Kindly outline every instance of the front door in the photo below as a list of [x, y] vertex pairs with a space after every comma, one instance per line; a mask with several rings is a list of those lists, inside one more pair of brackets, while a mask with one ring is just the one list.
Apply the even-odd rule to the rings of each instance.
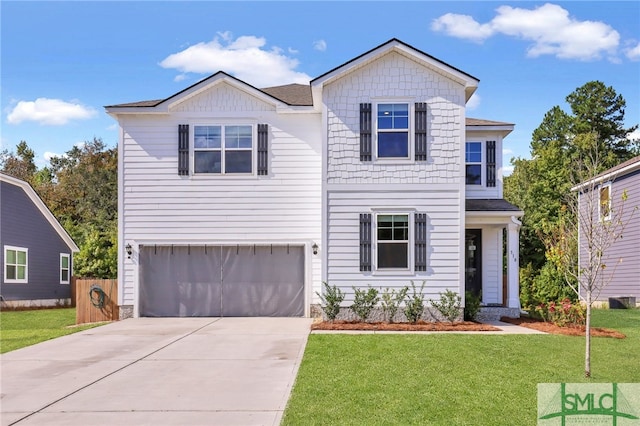
[[482, 242], [482, 229], [466, 229], [465, 238], [465, 290], [471, 292], [482, 300], [482, 272], [481, 268], [482, 264], [482, 254], [481, 250]]

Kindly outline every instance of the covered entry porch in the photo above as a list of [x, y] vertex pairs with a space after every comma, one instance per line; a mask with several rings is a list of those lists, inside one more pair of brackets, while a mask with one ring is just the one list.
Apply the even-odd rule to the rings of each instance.
[[501, 316], [518, 317], [520, 312], [519, 289], [519, 230], [521, 223], [518, 219], [524, 214], [517, 207], [501, 199], [468, 199], [466, 203], [466, 219], [464, 246], [465, 276], [465, 291], [470, 291], [481, 299], [481, 319], [497, 319]]

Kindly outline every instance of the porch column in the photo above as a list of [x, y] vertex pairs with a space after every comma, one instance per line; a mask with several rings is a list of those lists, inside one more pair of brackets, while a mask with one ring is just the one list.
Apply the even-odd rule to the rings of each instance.
[[507, 236], [507, 270], [508, 290], [507, 307], [520, 309], [519, 290], [519, 230], [521, 223], [515, 216], [511, 216], [511, 221], [508, 225]]

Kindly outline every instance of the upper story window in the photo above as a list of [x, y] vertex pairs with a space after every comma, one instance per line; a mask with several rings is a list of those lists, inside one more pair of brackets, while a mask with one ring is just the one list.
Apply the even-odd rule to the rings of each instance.
[[236, 174], [240, 173], [251, 174], [253, 170], [253, 127], [249, 125], [195, 125], [194, 130], [194, 173], [223, 174]]
[[466, 142], [465, 156], [466, 170], [466, 185], [482, 185], [482, 142]]
[[381, 103], [377, 105], [377, 158], [409, 158], [409, 103]]
[[599, 193], [599, 217], [601, 221], [611, 220], [611, 184], [610, 182], [601, 186]]
[[4, 283], [28, 283], [28, 249], [19, 247], [5, 246], [4, 249]]

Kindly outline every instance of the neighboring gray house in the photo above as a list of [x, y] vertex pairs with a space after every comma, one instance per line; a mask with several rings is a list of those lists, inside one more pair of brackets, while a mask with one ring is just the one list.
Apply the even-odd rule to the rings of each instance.
[[464, 296], [466, 289], [474, 292], [498, 314], [519, 315], [518, 253], [520, 216], [524, 213], [503, 199], [502, 169], [503, 140], [513, 129], [513, 124], [466, 117], [466, 103], [478, 88], [479, 79], [394, 38], [312, 80], [308, 85], [294, 84], [260, 89], [221, 71], [163, 99], [107, 106], [106, 110], [120, 125], [118, 227], [119, 231], [118, 302], [122, 316], [313, 316], [324, 281], [347, 292], [346, 307], [353, 301], [353, 287], [371, 286], [397, 288], [425, 281], [425, 300], [439, 298], [439, 294], [449, 289]]
[[71, 295], [70, 285], [72, 275], [73, 253], [79, 251], [78, 247], [30, 185], [26, 182], [0, 172], [0, 262], [3, 268], [0, 284], [0, 295], [5, 306], [54, 306], [58, 304], [69, 304]]
[[[605, 222], [613, 220], [621, 220], [625, 225], [621, 238], [615, 241], [605, 254], [606, 267], [604, 276], [607, 280], [610, 272], [611, 281], [598, 296], [597, 301], [607, 302], [609, 298], [628, 297], [634, 297], [636, 302], [640, 302], [640, 213], [638, 209], [640, 205], [640, 155], [609, 169], [592, 179], [573, 188], [581, 191], [579, 196], [582, 210], [591, 209], [585, 204], [592, 200], [598, 204], [592, 208], [594, 221]], [[584, 227], [580, 226], [580, 264], [585, 263], [587, 241], [584, 235]], [[588, 196], [584, 189], [594, 191], [592, 197]], [[627, 200], [622, 201], [624, 192]]]

